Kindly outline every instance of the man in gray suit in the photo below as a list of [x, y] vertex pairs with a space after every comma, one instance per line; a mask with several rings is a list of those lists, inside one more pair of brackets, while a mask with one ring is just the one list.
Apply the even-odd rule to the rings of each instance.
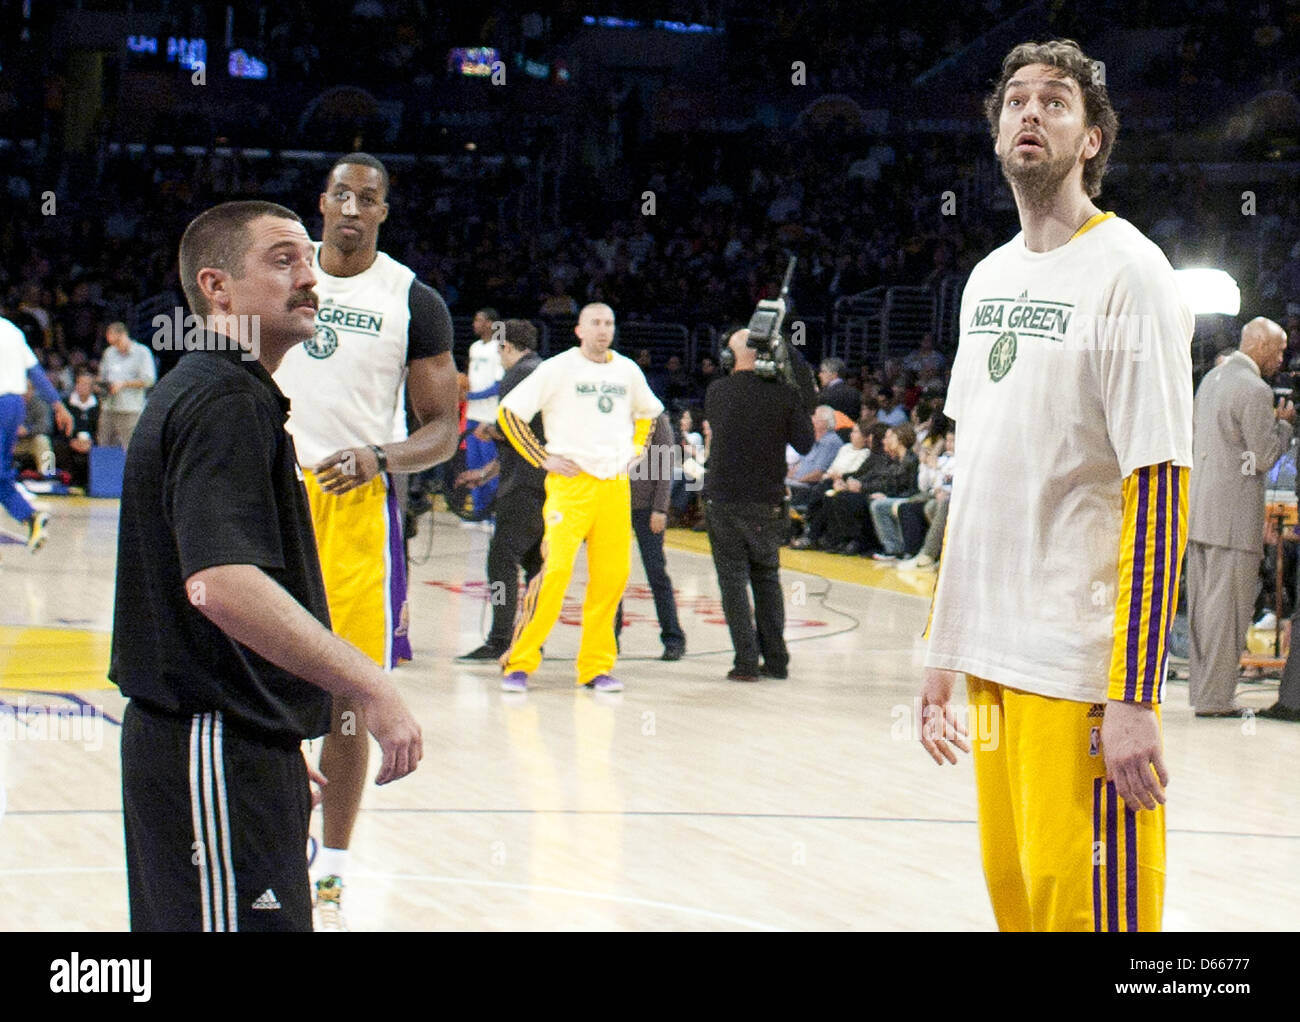
[[1274, 409], [1273, 391], [1265, 379], [1280, 369], [1286, 348], [1286, 334], [1278, 324], [1260, 316], [1244, 326], [1240, 348], [1205, 376], [1195, 397], [1187, 563], [1190, 639], [1190, 701], [1198, 717], [1241, 716], [1235, 700], [1240, 658], [1253, 611], [1263, 546], [1266, 475], [1291, 442], [1296, 409], [1288, 399]]

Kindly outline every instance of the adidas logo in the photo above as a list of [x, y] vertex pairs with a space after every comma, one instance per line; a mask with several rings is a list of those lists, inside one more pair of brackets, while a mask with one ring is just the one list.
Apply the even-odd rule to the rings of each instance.
[[276, 897], [272, 889], [266, 889], [254, 902], [252, 906], [252, 910], [278, 910], [282, 908], [281, 904]]

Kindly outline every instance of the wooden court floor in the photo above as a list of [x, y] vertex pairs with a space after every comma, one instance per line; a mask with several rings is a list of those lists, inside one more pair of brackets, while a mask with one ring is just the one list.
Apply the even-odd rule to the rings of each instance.
[[[580, 557], [570, 598], [527, 696], [501, 694], [496, 667], [458, 665], [452, 658], [478, 645], [487, 621], [484, 561], [488, 537], [441, 514], [412, 541], [412, 635], [416, 659], [396, 672], [397, 683], [424, 727], [425, 760], [415, 775], [383, 789], [369, 789], [354, 841], [345, 910], [355, 930], [990, 930], [994, 926], [979, 867], [971, 767], [935, 768], [912, 735], [929, 579], [827, 555], [786, 553], [787, 631], [793, 655], [790, 680], [741, 685], [724, 680], [732, 660], [710, 560], [698, 534], [670, 532], [669, 565], [690, 647], [685, 661], [663, 664], [651, 599], [635, 553], [619, 672], [627, 687], [622, 695], [596, 696], [572, 684], [584, 563]], [[127, 925], [118, 759], [121, 699], [104, 678], [112, 609], [117, 504], [110, 501], [49, 501], [56, 518], [47, 548], [34, 557], [15, 544], [0, 545], [0, 785], [0, 930], [121, 930]], [[1300, 914], [1300, 728], [1264, 720], [1194, 720], [1184, 684], [1172, 683], [1165, 714], [1170, 786], [1166, 928], [1173, 930], [1290, 930]], [[1272, 704], [1276, 685], [1243, 685], [1242, 701], [1253, 708]]]

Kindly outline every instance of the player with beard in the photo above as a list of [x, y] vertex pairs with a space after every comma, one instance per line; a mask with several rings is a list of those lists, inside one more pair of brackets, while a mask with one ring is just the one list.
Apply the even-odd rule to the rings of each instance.
[[1118, 124], [1096, 65], [1069, 40], [1013, 48], [986, 108], [996, 153], [1016, 200], [1022, 232], [975, 267], [962, 297], [960, 341], [945, 410], [963, 436], [962, 474], [953, 494], [932, 617], [923, 691], [922, 743], [938, 764], [971, 749], [950, 698], [962, 675], [981, 738], [974, 755], [984, 870], [998, 926], [1005, 930], [1153, 930], [1161, 927], [1165, 873], [1165, 767], [1159, 714], [1185, 540], [1192, 429], [1191, 338], [1194, 323], [1163, 254], [1133, 226], [1094, 205]]
[[[293, 435], [305, 479], [334, 631], [388, 670], [411, 657], [407, 628], [405, 564], [400, 515], [389, 472], [418, 473], [451, 457], [458, 439], [457, 379], [451, 354], [452, 330], [448, 308], [436, 291], [416, 279], [413, 271], [377, 250], [378, 230], [388, 215], [388, 174], [381, 161], [362, 152], [344, 155], [331, 170], [319, 202], [324, 231], [314, 261], [319, 306], [314, 337], [287, 353], [274, 379], [293, 404], [287, 429]], [[323, 846], [315, 863], [317, 929], [345, 929], [339, 905], [349, 844], [360, 804], [369, 762], [369, 745], [362, 708], [350, 699], [335, 698], [332, 725], [321, 750], [320, 769], [329, 780], [323, 799]], [[396, 424], [404, 418], [404, 386], [421, 427], [403, 440]]]

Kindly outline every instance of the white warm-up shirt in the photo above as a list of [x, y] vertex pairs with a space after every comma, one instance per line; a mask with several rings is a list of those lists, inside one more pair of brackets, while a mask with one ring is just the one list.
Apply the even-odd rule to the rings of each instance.
[[1192, 375], [1190, 344], [1194, 323], [1163, 253], [1128, 222], [1112, 217], [1048, 253], [1030, 252], [1020, 234], [977, 264], [962, 295], [960, 339], [945, 411], [960, 430], [962, 469], [954, 484], [925, 663], [1047, 696], [1096, 703], [1106, 699], [1115, 614], [1124, 480], [1137, 469], [1164, 462], [1192, 466]]
[[625, 473], [634, 454], [633, 437], [635, 420], [657, 418], [664, 406], [652, 392], [640, 368], [631, 360], [610, 350], [604, 363], [592, 362], [576, 347], [546, 360], [506, 395], [500, 405], [528, 423], [539, 411], [542, 416], [547, 453], [568, 458], [593, 477], [608, 479]]

